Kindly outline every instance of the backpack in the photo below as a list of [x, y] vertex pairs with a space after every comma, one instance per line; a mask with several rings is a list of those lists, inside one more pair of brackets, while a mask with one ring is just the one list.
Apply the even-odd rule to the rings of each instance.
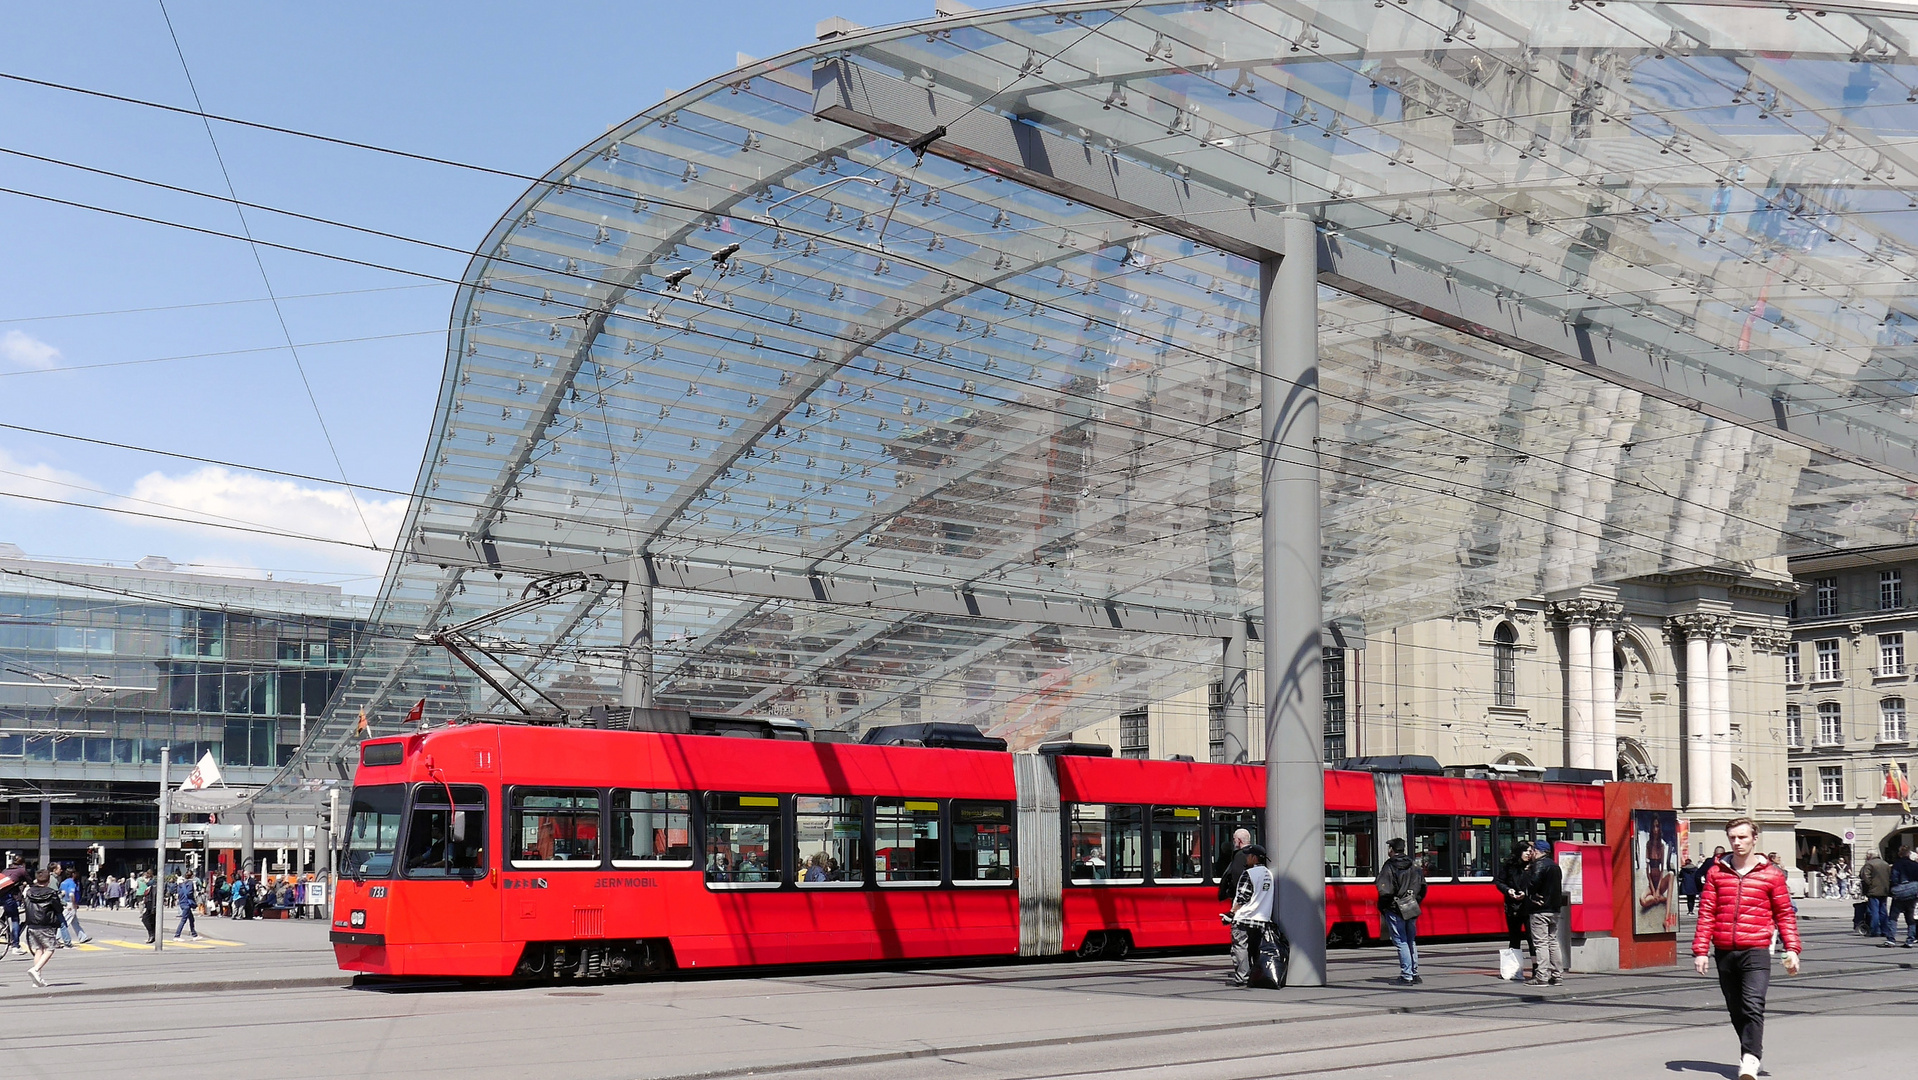
[[43, 928], [58, 926], [61, 921], [61, 905], [58, 893], [51, 889], [39, 886], [34, 886], [25, 891], [21, 898], [21, 906], [26, 926]]

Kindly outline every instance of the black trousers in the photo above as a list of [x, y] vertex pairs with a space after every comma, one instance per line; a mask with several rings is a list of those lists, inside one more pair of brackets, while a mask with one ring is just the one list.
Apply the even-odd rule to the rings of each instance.
[[1718, 951], [1715, 958], [1721, 990], [1725, 999], [1732, 1024], [1739, 1037], [1741, 1053], [1762, 1058], [1764, 1014], [1771, 971], [1771, 958], [1767, 948]]
[[1508, 934], [1508, 948], [1518, 949], [1527, 948], [1529, 936], [1528, 920], [1514, 906], [1506, 905], [1505, 912]]

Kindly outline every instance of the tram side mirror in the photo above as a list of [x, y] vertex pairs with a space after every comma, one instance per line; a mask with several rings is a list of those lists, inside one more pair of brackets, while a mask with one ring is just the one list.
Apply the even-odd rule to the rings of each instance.
[[454, 841], [462, 843], [466, 841], [468, 833], [468, 811], [455, 811], [452, 830]]

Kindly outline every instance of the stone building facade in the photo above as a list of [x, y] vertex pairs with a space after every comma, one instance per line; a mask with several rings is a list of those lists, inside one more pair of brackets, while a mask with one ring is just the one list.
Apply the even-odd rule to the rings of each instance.
[[1785, 668], [1787, 800], [1798, 816], [1800, 865], [1857, 864], [1872, 847], [1887, 855], [1918, 842], [1918, 817], [1912, 813], [1910, 775], [1918, 766], [1909, 714], [1918, 690], [1913, 681], [1918, 661], [1909, 651], [1918, 645], [1918, 558], [1918, 544], [1793, 559], [1790, 565], [1802, 588], [1793, 610], [1791, 651]]

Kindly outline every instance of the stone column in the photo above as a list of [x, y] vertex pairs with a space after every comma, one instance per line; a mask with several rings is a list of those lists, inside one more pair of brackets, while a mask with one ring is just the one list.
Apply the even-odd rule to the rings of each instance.
[[1592, 768], [1593, 626], [1590, 617], [1582, 612], [1571, 615], [1567, 621], [1567, 706], [1565, 731], [1566, 765], [1573, 768]]
[[1730, 645], [1725, 632], [1727, 628], [1721, 623], [1714, 631], [1710, 639], [1709, 650], [1712, 758], [1711, 763], [1712, 804], [1717, 807], [1728, 808], [1733, 805], [1730, 685], [1729, 665]]
[[1615, 621], [1622, 612], [1622, 608], [1610, 606], [1594, 625], [1592, 647], [1592, 686], [1593, 692], [1592, 767], [1612, 774], [1616, 779], [1617, 761], [1616, 683], [1615, 652]]
[[1683, 715], [1684, 806], [1689, 809], [1709, 807], [1713, 800], [1709, 658], [1710, 634], [1714, 621], [1710, 616], [1693, 614], [1673, 617], [1667, 623], [1675, 643], [1684, 643], [1685, 671], [1685, 697]]

